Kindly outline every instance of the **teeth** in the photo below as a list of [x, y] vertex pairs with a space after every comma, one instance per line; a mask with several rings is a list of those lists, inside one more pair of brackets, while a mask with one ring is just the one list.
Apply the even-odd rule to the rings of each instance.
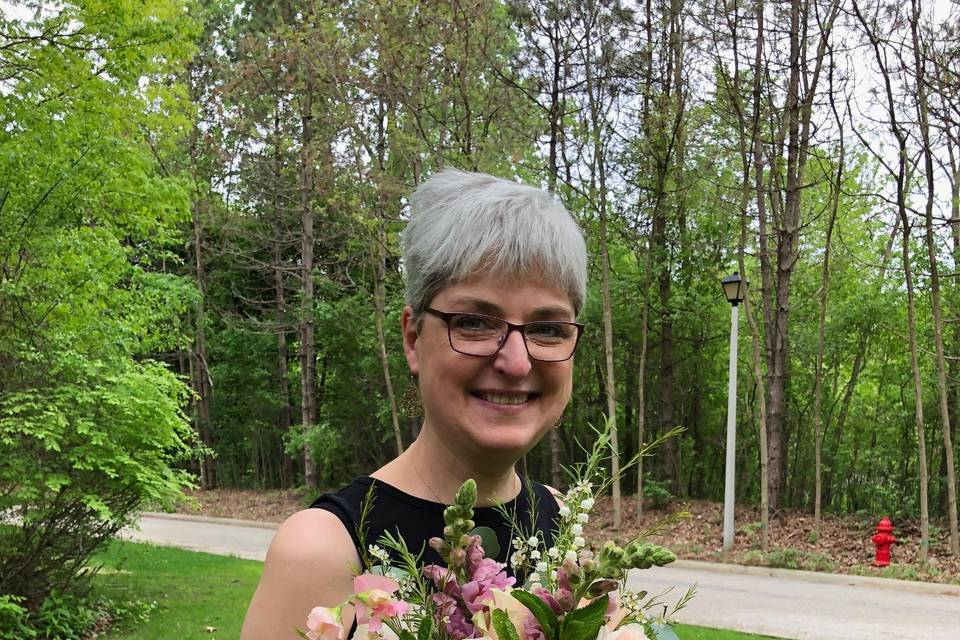
[[486, 394], [479, 394], [479, 397], [486, 401], [497, 404], [506, 405], [517, 405], [525, 403], [529, 398], [529, 394], [520, 396], [514, 395]]

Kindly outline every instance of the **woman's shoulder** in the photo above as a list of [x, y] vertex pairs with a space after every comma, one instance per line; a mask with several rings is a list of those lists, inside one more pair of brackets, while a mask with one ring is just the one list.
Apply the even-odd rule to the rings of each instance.
[[350, 533], [335, 513], [324, 509], [306, 508], [287, 518], [278, 529], [268, 551], [268, 562], [271, 554], [282, 557], [296, 557], [322, 558], [331, 554], [332, 548], [336, 548], [338, 556], [342, 558], [344, 549], [354, 550], [354, 546]]
[[307, 613], [315, 606], [336, 606], [351, 594], [353, 576], [357, 571], [360, 561], [350, 535], [336, 515], [323, 509], [305, 509], [290, 516], [278, 529], [268, 550], [262, 576], [247, 613], [242, 634], [243, 640], [275, 639], [293, 637], [293, 628], [302, 625]]

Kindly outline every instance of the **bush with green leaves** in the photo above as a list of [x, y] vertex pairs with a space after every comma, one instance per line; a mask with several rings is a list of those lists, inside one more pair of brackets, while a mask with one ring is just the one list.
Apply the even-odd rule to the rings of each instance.
[[0, 16], [5, 43], [0, 59], [5, 95], [0, 107], [0, 172], [5, 178], [0, 193], [0, 521], [0, 624], [3, 632], [25, 638], [69, 638], [95, 623], [86, 595], [91, 571], [85, 566], [91, 555], [133, 518], [145, 502], [170, 502], [190, 480], [178, 467], [192, 449], [192, 431], [183, 410], [189, 403], [188, 388], [156, 355], [187, 344], [181, 322], [198, 293], [188, 279], [167, 270], [175, 264], [180, 225], [189, 219], [190, 182], [174, 171], [177, 131], [189, 131], [181, 87], [175, 79], [190, 51], [191, 20], [179, 0], [149, 0], [133, 5], [115, 0], [91, 3], [40, 3], [36, 11]]

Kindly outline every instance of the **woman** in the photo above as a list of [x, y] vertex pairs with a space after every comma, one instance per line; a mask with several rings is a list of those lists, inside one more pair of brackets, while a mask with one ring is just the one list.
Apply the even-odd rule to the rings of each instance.
[[[544, 191], [489, 176], [446, 170], [425, 181], [411, 196], [411, 220], [402, 234], [407, 305], [402, 314], [403, 349], [412, 375], [417, 379], [425, 415], [419, 436], [402, 454], [370, 475], [285, 520], [269, 549], [261, 581], [247, 612], [242, 639], [295, 638], [294, 627], [302, 628], [312, 606], [335, 606], [352, 594], [352, 579], [360, 565], [360, 543], [355, 530], [362, 498], [374, 486], [368, 543], [376, 542], [381, 531], [398, 531], [414, 553], [433, 535], [442, 535], [442, 512], [464, 480], [474, 478], [478, 489], [477, 524], [493, 527], [500, 541], [502, 562], [509, 554], [510, 528], [491, 505], [503, 503], [522, 521], [533, 509], [538, 515], [533, 532], [550, 541], [551, 518], [558, 512], [556, 502], [542, 485], [521, 482], [514, 464], [559, 422], [572, 390], [572, 358], [583, 327], [574, 323], [586, 296], [586, 252], [582, 234], [564, 207]], [[424, 563], [439, 561], [432, 549], [426, 548]]]

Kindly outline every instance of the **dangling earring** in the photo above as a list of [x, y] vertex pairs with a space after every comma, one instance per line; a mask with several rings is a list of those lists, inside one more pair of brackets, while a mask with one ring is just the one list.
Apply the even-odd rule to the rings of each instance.
[[561, 428], [563, 421], [564, 415], [562, 412], [553, 426], [554, 429], [558, 429]]
[[401, 410], [408, 417], [420, 417], [423, 413], [423, 409], [419, 392], [417, 379], [411, 375], [410, 381], [400, 401]]

